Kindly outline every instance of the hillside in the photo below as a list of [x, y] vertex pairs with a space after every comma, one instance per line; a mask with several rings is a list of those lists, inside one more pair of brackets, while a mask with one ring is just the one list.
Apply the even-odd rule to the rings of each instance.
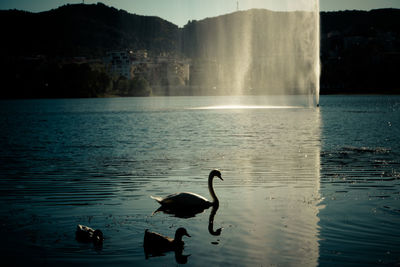
[[400, 9], [375, 9], [377, 10], [365, 11], [360, 11], [354, 10], [350, 11], [324, 12], [320, 12], [321, 22], [321, 32], [324, 34], [334, 31], [344, 32], [348, 35], [364, 35], [373, 34], [374, 31], [389, 32], [393, 32], [400, 33]]
[[360, 11], [321, 12], [321, 60], [322, 64], [321, 81], [321, 93], [327, 94], [332, 93], [400, 93], [400, 86], [398, 82], [398, 67], [400, 63], [400, 10], [396, 9], [378, 9], [380, 10]]
[[0, 22], [3, 27], [2, 33], [6, 41], [0, 43], [1, 51], [8, 54], [23, 55], [32, 55], [39, 54], [59, 56], [103, 56], [106, 51], [120, 49], [147, 49], [156, 53], [161, 51], [177, 49], [178, 41], [178, 27], [171, 23], [160, 18], [130, 14], [125, 11], [106, 6], [99, 2], [98, 4], [86, 5], [82, 4], [66, 5], [56, 9], [39, 13], [33, 13], [13, 10], [9, 11], [0, 11]]

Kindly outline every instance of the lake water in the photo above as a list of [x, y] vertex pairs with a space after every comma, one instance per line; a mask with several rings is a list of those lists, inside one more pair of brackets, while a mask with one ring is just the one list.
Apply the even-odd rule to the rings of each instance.
[[[305, 108], [291, 103], [290, 107], [267, 103], [257, 109], [245, 102], [240, 106], [232, 106], [232, 97], [111, 98], [101, 99], [13, 100], [1, 100], [0, 105], [0, 234], [2, 238], [0, 253], [6, 265], [67, 265], [76, 264], [92, 266], [174, 266], [179, 265], [173, 252], [145, 259], [143, 241], [145, 228], [172, 237], [177, 227], [185, 227], [192, 238], [184, 237], [188, 266], [368, 266], [400, 264], [400, 96], [321, 96], [321, 108]], [[150, 196], [164, 196], [174, 192], [191, 191], [210, 198], [207, 187], [208, 173], [215, 168], [221, 169], [223, 180], [214, 179], [214, 188], [221, 203], [209, 230], [210, 209], [186, 219], [162, 213], [152, 214], [159, 206]], [[103, 231], [105, 238], [102, 248], [75, 241], [76, 224], [84, 224]], [[223, 228], [219, 236], [210, 234], [218, 228]]]

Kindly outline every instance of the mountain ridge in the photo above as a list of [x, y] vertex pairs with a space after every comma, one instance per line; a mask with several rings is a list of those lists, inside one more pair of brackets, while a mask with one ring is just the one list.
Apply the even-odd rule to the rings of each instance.
[[[242, 11], [237, 11], [215, 17], [210, 17], [200, 20], [191, 20], [181, 28], [174, 24], [159, 17], [133, 14], [123, 10], [97, 3], [98, 4], [67, 4], [55, 9], [36, 13], [17, 10], [0, 10], [0, 24], [5, 25], [3, 34], [7, 41], [0, 43], [0, 48], [8, 54], [41, 54], [63, 56], [79, 56], [86, 55], [99, 56], [110, 50], [127, 49], [146, 49], [153, 53], [168, 52], [179, 53], [182, 48], [181, 40], [182, 34], [190, 25], [198, 23], [212, 23], [223, 18], [243, 15], [258, 9], [253, 9]], [[400, 32], [400, 18], [400, 9], [375, 9], [375, 10], [365, 11], [352, 10], [328, 12], [320, 12], [321, 28], [321, 35], [334, 31], [352, 32], [358, 35], [357, 28], [379, 27], [386, 31]], [[274, 14], [280, 12], [260, 9]]]

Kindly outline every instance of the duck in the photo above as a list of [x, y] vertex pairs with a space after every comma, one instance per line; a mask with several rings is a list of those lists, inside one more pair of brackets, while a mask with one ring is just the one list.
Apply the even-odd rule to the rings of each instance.
[[183, 250], [184, 242], [182, 239], [183, 236], [191, 237], [185, 228], [181, 227], [176, 230], [174, 239], [160, 234], [155, 232], [152, 232], [147, 229], [145, 231], [143, 246], [145, 251], [146, 257], [147, 258], [149, 254], [156, 255], [160, 255], [164, 252], [173, 251], [178, 251], [178, 252]]
[[102, 243], [104, 239], [102, 231], [97, 229], [98, 230], [95, 230], [87, 226], [82, 225], [78, 224], [76, 230], [76, 239], [80, 242], [85, 242], [83, 243], [92, 242], [98, 244]]
[[162, 197], [150, 196], [150, 197], [158, 202], [162, 206], [157, 210], [153, 214], [159, 211], [163, 211], [167, 213], [180, 214], [184, 216], [177, 216], [180, 217], [191, 217], [195, 215], [193, 214], [199, 213], [212, 206], [218, 205], [219, 201], [217, 197], [213, 188], [213, 181], [214, 177], [218, 177], [223, 181], [220, 170], [215, 169], [210, 172], [208, 179], [208, 187], [210, 194], [212, 198], [212, 202], [208, 200], [204, 197], [195, 193], [187, 192], [174, 193], [163, 198]]

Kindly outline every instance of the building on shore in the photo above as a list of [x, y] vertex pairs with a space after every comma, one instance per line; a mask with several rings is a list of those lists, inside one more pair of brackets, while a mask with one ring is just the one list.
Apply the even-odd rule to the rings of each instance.
[[119, 75], [129, 79], [131, 78], [131, 74], [132, 56], [133, 52], [128, 50], [124, 50], [120, 51], [112, 51], [107, 53], [104, 61], [105, 61], [107, 71], [113, 74]]

